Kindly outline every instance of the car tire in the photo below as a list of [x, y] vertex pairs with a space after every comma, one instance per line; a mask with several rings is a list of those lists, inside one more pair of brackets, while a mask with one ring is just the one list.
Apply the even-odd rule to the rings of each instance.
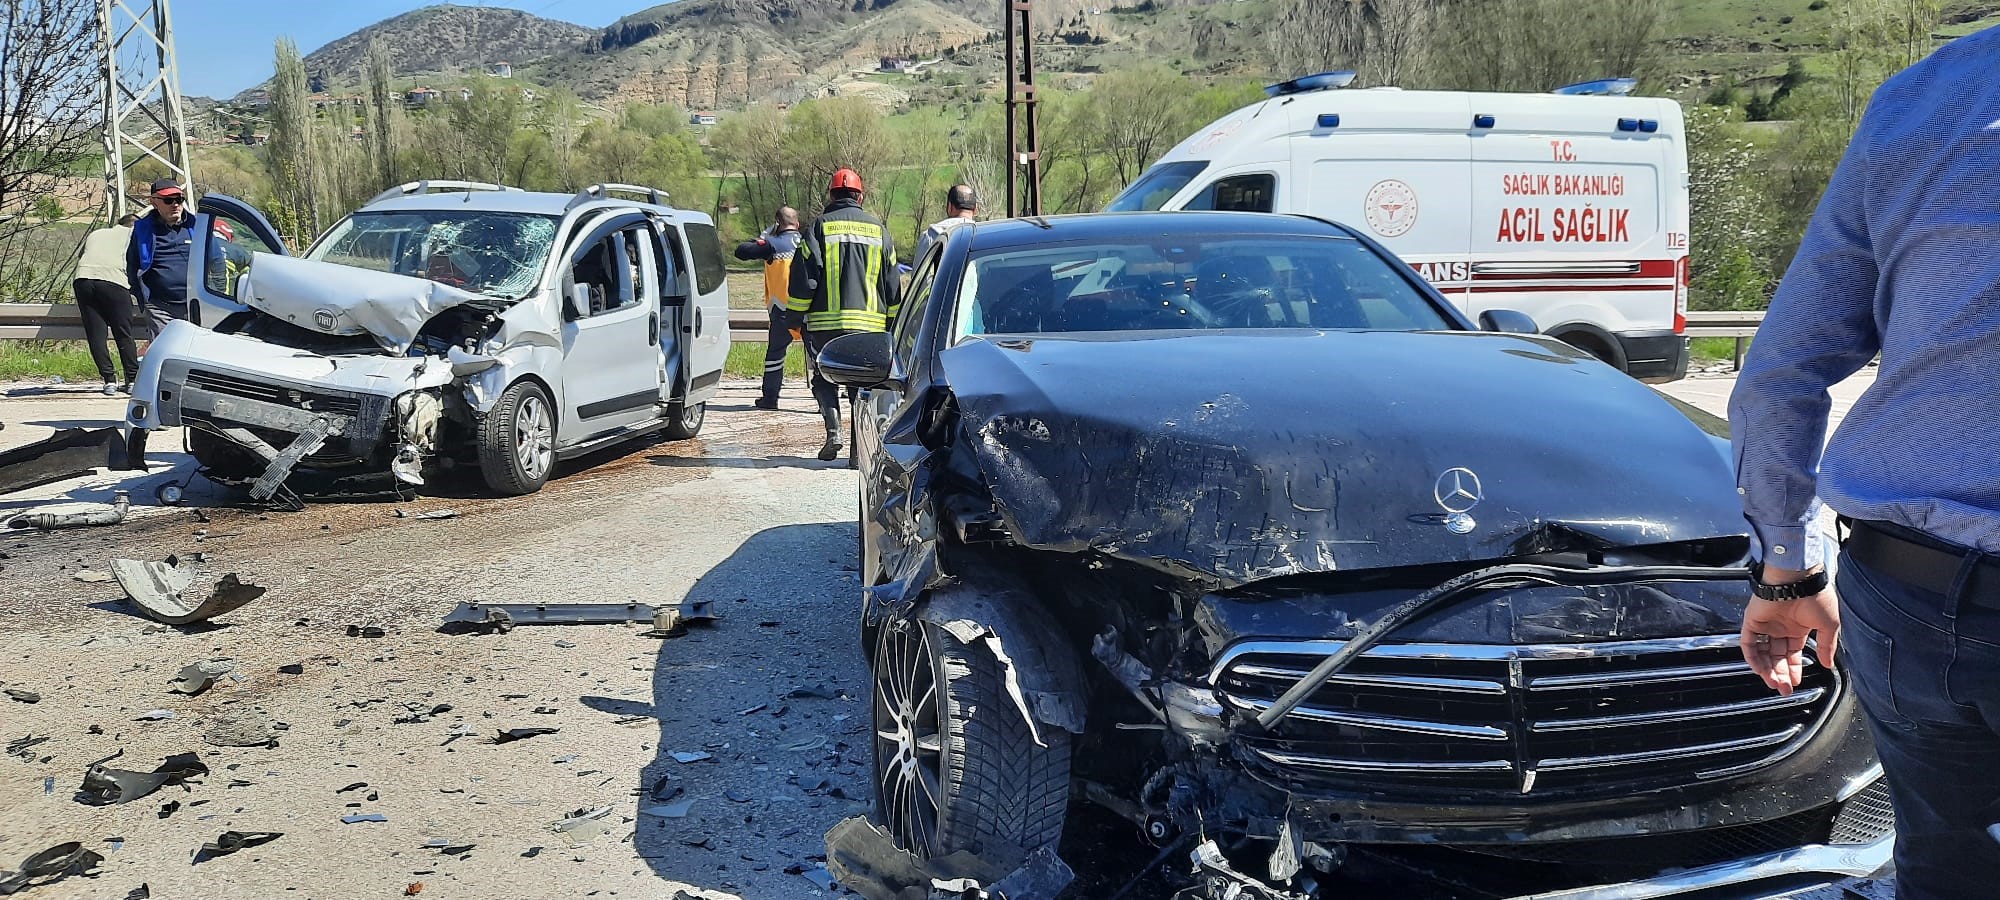
[[187, 432], [188, 452], [210, 476], [233, 480], [257, 478], [269, 467], [257, 455], [222, 437], [200, 428], [189, 428]]
[[872, 768], [877, 819], [887, 827], [899, 846], [925, 858], [966, 850], [1008, 871], [1025, 861], [1026, 854], [1059, 842], [1068, 808], [1071, 735], [1061, 728], [1041, 727], [1041, 744], [1007, 691], [1005, 669], [985, 645], [966, 645], [935, 624], [900, 618], [882, 624], [873, 665], [874, 762]]
[[705, 420], [705, 403], [688, 404], [683, 401], [674, 401], [669, 407], [666, 426], [661, 433], [667, 440], [689, 440], [698, 435]]
[[480, 470], [489, 488], [504, 496], [517, 496], [536, 492], [547, 482], [555, 462], [554, 449], [556, 414], [548, 393], [535, 382], [521, 381], [507, 388], [493, 408], [478, 421], [478, 441]]

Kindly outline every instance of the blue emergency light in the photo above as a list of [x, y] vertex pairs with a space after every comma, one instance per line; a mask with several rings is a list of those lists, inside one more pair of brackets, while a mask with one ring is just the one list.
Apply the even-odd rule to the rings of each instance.
[[1317, 116], [1317, 127], [1328, 129], [1338, 128], [1340, 125], [1340, 115], [1335, 113], [1324, 113]]
[[1347, 87], [1356, 79], [1358, 73], [1348, 70], [1340, 70], [1307, 75], [1284, 82], [1267, 86], [1264, 90], [1268, 97], [1275, 97]]
[[1552, 93], [1563, 95], [1592, 95], [1621, 96], [1630, 94], [1636, 87], [1636, 80], [1628, 77], [1617, 77], [1573, 84], [1555, 89]]

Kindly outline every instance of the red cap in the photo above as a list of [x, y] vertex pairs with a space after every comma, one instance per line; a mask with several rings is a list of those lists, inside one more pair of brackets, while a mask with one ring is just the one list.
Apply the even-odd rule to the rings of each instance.
[[843, 167], [836, 170], [832, 178], [828, 191], [839, 190], [850, 190], [858, 192], [864, 191], [860, 175], [850, 168]]
[[183, 196], [183, 190], [170, 179], [155, 180], [151, 185], [151, 192], [153, 196], [160, 197]]
[[213, 219], [213, 231], [225, 240], [233, 241], [234, 237], [233, 228], [226, 219], [218, 216]]

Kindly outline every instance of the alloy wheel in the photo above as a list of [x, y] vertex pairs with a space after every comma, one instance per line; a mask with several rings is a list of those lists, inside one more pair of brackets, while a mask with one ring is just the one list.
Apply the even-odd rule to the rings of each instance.
[[940, 722], [941, 700], [936, 659], [919, 623], [898, 621], [883, 625], [881, 647], [874, 662], [875, 785], [878, 808], [898, 847], [926, 858], [937, 854], [936, 838], [943, 795], [943, 737]]

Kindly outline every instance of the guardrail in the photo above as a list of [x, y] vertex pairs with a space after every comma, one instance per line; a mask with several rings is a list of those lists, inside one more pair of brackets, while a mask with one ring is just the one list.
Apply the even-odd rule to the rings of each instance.
[[[0, 303], [0, 340], [84, 340], [85, 335], [79, 310], [74, 304], [44, 304]], [[767, 337], [768, 309], [732, 309], [728, 318], [732, 342], [763, 342]], [[150, 330], [141, 317], [135, 317], [135, 328], [142, 332]]]
[[1691, 311], [1686, 313], [1687, 325], [1685, 332], [1688, 337], [1714, 337], [1733, 338], [1735, 343], [1732, 365], [1733, 372], [1741, 369], [1748, 340], [1755, 335], [1765, 316], [1764, 311]]

